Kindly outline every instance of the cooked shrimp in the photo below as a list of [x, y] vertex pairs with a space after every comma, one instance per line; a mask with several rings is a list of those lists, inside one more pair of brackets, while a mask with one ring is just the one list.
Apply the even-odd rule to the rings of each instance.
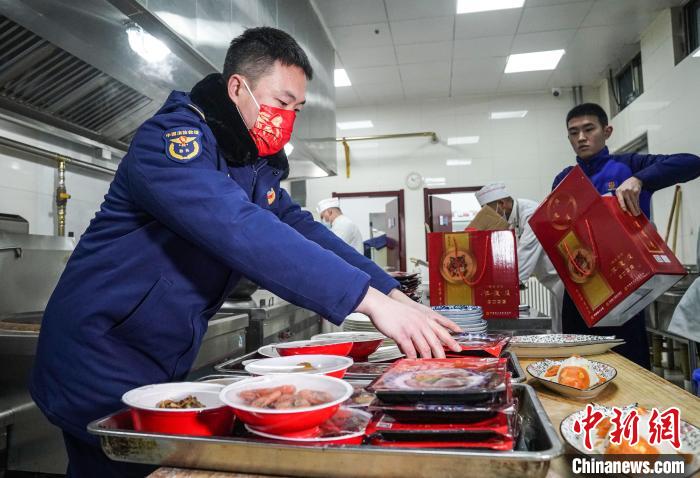
[[266, 395], [261, 396], [255, 400], [249, 405], [260, 408], [264, 408], [276, 401], [276, 400], [282, 396], [282, 392], [278, 389]]
[[316, 405], [332, 401], [332, 397], [328, 393], [320, 391], [308, 390], [301, 390], [298, 395], [303, 399], [307, 400], [311, 405]]

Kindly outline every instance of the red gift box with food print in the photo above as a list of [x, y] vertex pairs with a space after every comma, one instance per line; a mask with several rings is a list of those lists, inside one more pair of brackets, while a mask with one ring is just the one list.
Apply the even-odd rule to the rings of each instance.
[[549, 195], [531, 218], [529, 223], [560, 276], [568, 292], [588, 326], [615, 326], [623, 324], [656, 299], [685, 275], [684, 268], [644, 214], [634, 216], [622, 210], [615, 196], [601, 196], [578, 165], [565, 178]]
[[515, 236], [513, 230], [505, 231], [473, 231], [449, 233], [428, 233], [428, 253], [430, 284], [430, 305], [475, 305], [483, 307], [484, 318], [518, 318], [519, 290]]

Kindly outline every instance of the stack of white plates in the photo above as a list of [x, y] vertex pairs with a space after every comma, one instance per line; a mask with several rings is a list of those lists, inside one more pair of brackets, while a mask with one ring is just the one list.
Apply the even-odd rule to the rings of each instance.
[[[343, 332], [365, 332], [380, 333], [374, 326], [367, 315], [360, 313], [352, 313], [346, 317], [341, 327]], [[397, 345], [394, 341], [388, 338], [382, 342], [382, 346], [386, 346]]]
[[530, 317], [530, 306], [527, 304], [520, 304], [519, 307], [519, 316], [522, 317]]
[[398, 347], [394, 345], [390, 346], [382, 346], [374, 353], [368, 357], [368, 362], [385, 362], [395, 360], [404, 356]]
[[346, 317], [342, 325], [343, 332], [377, 332], [377, 330], [372, 323], [367, 315], [359, 313], [352, 313]]
[[444, 305], [442, 306], [433, 306], [433, 310], [448, 318], [461, 327], [464, 332], [471, 333], [479, 333], [486, 332], [487, 324], [483, 317], [482, 307], [470, 305]]

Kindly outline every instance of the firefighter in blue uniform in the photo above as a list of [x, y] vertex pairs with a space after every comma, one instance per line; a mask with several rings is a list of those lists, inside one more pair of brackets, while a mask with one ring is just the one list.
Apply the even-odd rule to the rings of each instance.
[[[650, 218], [651, 197], [653, 192], [675, 184], [692, 180], [700, 176], [700, 158], [692, 154], [654, 155], [648, 154], [632, 154], [611, 155], [605, 144], [612, 133], [613, 129], [604, 110], [597, 104], [587, 103], [574, 107], [568, 114], [566, 120], [569, 140], [577, 156], [576, 161], [601, 194], [615, 194], [622, 209], [634, 215], [644, 214]], [[616, 347], [615, 351], [642, 366], [650, 368], [648, 340], [645, 325], [644, 312], [640, 313], [621, 326], [588, 328], [569, 295], [565, 293], [562, 314], [563, 333], [614, 335], [625, 340], [627, 344]], [[554, 179], [553, 190], [574, 166], [569, 166]]]
[[30, 390], [35, 401], [49, 419], [63, 430], [69, 461], [68, 477], [145, 476], [150, 468], [109, 461], [85, 427], [90, 421], [121, 408], [120, 395], [143, 384], [182, 380], [188, 374], [210, 319], [243, 275], [292, 303], [311, 309], [338, 325], [352, 311], [366, 312], [380, 331], [395, 339], [407, 356], [444, 356], [443, 345], [460, 350], [448, 332], [460, 328], [399, 292], [397, 282], [301, 209], [280, 186], [289, 169], [283, 149], [291, 134], [296, 113], [304, 107], [306, 83], [313, 75], [307, 56], [291, 36], [279, 30], [268, 27], [249, 29], [231, 43], [222, 74], [209, 75], [188, 93], [173, 92], [161, 109], [138, 129], [99, 210], [79, 242], [45, 310]]

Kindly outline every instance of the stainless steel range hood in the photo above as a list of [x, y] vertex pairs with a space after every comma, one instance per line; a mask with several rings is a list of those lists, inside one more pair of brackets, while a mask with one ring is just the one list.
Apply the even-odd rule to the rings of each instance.
[[118, 148], [125, 150], [135, 129], [157, 110], [172, 89], [189, 89], [198, 79], [215, 70], [211, 65], [197, 70], [172, 54], [167, 63], [158, 67], [148, 64], [129, 48], [125, 31], [126, 15], [106, 1], [81, 0], [65, 1], [0, 0], [0, 63], [3, 67], [0, 73], [0, 107]]
[[[218, 70], [222, 51], [226, 50], [229, 35], [212, 35], [220, 44], [194, 48], [192, 39], [161, 19], [175, 17], [179, 7], [190, 6], [196, 2], [165, 4], [172, 12], [161, 10], [153, 12], [143, 6], [147, 0], [0, 0], [0, 108], [125, 151], [137, 127], [157, 110], [172, 90], [187, 91], [204, 76]], [[309, 86], [309, 104], [297, 123], [293, 153], [290, 157], [291, 178], [309, 177], [336, 173], [335, 143], [318, 145], [304, 140], [313, 137], [335, 137], [335, 124], [332, 46], [308, 35], [299, 39], [311, 57], [316, 76]], [[156, 64], [145, 61], [129, 47], [125, 25], [134, 21], [168, 46], [171, 52], [164, 61]], [[275, 8], [267, 14], [282, 28], [295, 32], [294, 22], [319, 22], [307, 0], [279, 0], [254, 9]], [[238, 34], [232, 14], [221, 23], [233, 34]], [[211, 3], [218, 8], [234, 8], [235, 0]], [[270, 23], [247, 15], [252, 24]], [[197, 23], [200, 7], [189, 20]], [[307, 25], [297, 25], [296, 31], [308, 31]], [[314, 18], [299, 14], [305, 7]], [[162, 6], [164, 2], [150, 2]]]

